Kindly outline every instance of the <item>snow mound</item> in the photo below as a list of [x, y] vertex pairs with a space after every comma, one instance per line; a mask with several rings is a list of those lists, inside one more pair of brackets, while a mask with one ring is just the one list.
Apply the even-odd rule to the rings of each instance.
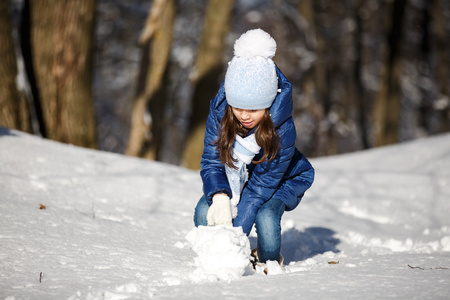
[[186, 235], [186, 239], [191, 243], [193, 249], [198, 256], [194, 259], [197, 268], [191, 277], [195, 281], [209, 280], [210, 281], [223, 280], [230, 281], [238, 278], [242, 276], [250, 266], [250, 243], [248, 238], [243, 231], [241, 227], [235, 227], [224, 225], [211, 227], [201, 226], [194, 228]]
[[[267, 263], [268, 276], [244, 267], [248, 262], [249, 249], [246, 236], [235, 228], [195, 228], [192, 233], [194, 208], [203, 190], [199, 173], [170, 165], [62, 144], [20, 132], [0, 127], [0, 299], [70, 299], [74, 300], [115, 299], [249, 299], [293, 299], [301, 293], [302, 300], [317, 299], [376, 299], [449, 299], [450, 273], [450, 155], [450, 134], [443, 135], [392, 146], [332, 157], [316, 158], [311, 161], [317, 172], [316, 181], [297, 209], [283, 216], [281, 252], [284, 258], [285, 274], [275, 261]], [[215, 272], [219, 261], [230, 268], [226, 278], [242, 277], [232, 281], [222, 281]], [[203, 260], [208, 251], [217, 251], [210, 266]], [[249, 237], [251, 249], [257, 245], [257, 237], [252, 231]], [[196, 252], [189, 249], [188, 233]]]
[[241, 57], [251, 57], [260, 56], [266, 58], [273, 58], [275, 55], [277, 46], [275, 40], [266, 32], [260, 29], [253, 29], [255, 30], [250, 30], [243, 34], [236, 41], [234, 45], [234, 55]]

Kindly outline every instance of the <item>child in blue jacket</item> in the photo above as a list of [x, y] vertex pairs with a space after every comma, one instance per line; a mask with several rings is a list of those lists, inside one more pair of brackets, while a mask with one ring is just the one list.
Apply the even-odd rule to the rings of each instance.
[[257, 261], [264, 263], [269, 260], [280, 261], [281, 231], [281, 218], [284, 212], [294, 210], [314, 180], [314, 169], [306, 158], [295, 148], [296, 132], [292, 117], [293, 105], [291, 84], [272, 60], [276, 50], [276, 43], [269, 34], [259, 28], [245, 33], [235, 42], [233, 58], [229, 64], [225, 78], [216, 96], [211, 100], [204, 141], [204, 150], [201, 161], [201, 174], [204, 194], [195, 208], [194, 222], [196, 226], [231, 224], [236, 227], [241, 226], [247, 236], [255, 223], [257, 238]]

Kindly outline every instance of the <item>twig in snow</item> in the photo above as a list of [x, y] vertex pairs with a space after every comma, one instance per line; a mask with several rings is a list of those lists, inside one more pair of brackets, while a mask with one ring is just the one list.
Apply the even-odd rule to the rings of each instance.
[[[408, 264], [408, 268], [409, 267], [413, 269], [418, 269], [425, 270], [425, 269], [419, 266], [412, 266]], [[433, 269], [446, 270], [450, 268], [442, 267], [438, 267], [434, 268], [428, 268], [431, 270]]]
[[424, 269], [418, 266], [412, 266], [408, 264], [409, 267], [413, 269], [419, 269], [424, 270]]
[[41, 283], [43, 277], [43, 273], [41, 272], [40, 271], [39, 282]]

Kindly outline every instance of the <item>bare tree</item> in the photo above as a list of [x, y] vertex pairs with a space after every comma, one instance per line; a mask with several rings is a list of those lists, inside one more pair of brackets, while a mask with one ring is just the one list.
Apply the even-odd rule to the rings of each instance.
[[136, 96], [133, 107], [132, 116], [130, 138], [125, 152], [127, 155], [142, 156], [152, 159], [157, 159], [157, 155], [159, 148], [162, 144], [162, 132], [164, 124], [164, 116], [165, 100], [161, 93], [164, 89], [163, 85], [163, 81], [166, 71], [171, 49], [174, 22], [176, 13], [176, 8], [174, 0], [155, 0], [151, 8], [144, 29], [140, 38], [140, 43], [143, 48], [143, 55]]
[[220, 83], [219, 78], [224, 69], [223, 54], [223, 50], [225, 46], [225, 37], [228, 32], [230, 19], [233, 6], [235, 0], [210, 0], [207, 8], [201, 41], [197, 56], [192, 83], [195, 88], [192, 115], [190, 119], [190, 127], [183, 156], [183, 165], [192, 169], [200, 169], [200, 160], [203, 149], [203, 144], [205, 124], [209, 109], [209, 102], [216, 93]]
[[96, 1], [74, 0], [67, 0], [31, 1], [27, 0], [30, 12], [30, 35], [32, 67], [36, 81], [37, 98], [40, 102], [47, 137], [59, 141], [86, 147], [96, 148], [96, 139], [92, 92], [92, 75], [93, 41], [95, 6]]
[[18, 76], [17, 57], [16, 57], [11, 19], [9, 8], [9, 1], [0, 1], [0, 29], [0, 116], [0, 126], [31, 132], [30, 118], [25, 93], [19, 88], [17, 80]]
[[314, 40], [309, 45], [317, 57], [313, 66], [308, 75], [304, 77], [305, 94], [314, 99], [308, 100], [309, 105], [308, 109], [311, 113], [314, 119], [315, 127], [314, 136], [315, 152], [325, 156], [330, 151], [330, 131], [324, 120], [329, 112], [330, 106], [330, 101], [328, 92], [327, 75], [326, 49], [327, 45], [320, 28], [320, 21], [318, 15], [321, 9], [316, 2], [312, 0], [300, 1], [299, 8], [300, 14], [304, 17], [308, 25], [310, 31], [313, 32]]
[[446, 38], [445, 27], [446, 22], [444, 16], [443, 5], [445, 1], [441, 0], [435, 0], [433, 2], [431, 14], [434, 21], [434, 28], [429, 30], [434, 30], [435, 36], [433, 47], [436, 50], [437, 62], [436, 70], [440, 92], [438, 107], [441, 111], [442, 119], [441, 124], [441, 130], [447, 133], [450, 129], [450, 106], [448, 103], [450, 97], [449, 93], [450, 75], [449, 67], [450, 63], [448, 54], [450, 46], [449, 39]]
[[364, 22], [361, 13], [364, 1], [360, 0], [356, 0], [354, 11], [355, 27], [354, 37], [355, 59], [353, 70], [354, 86], [355, 84], [354, 90], [355, 100], [357, 104], [357, 110], [358, 118], [357, 123], [358, 125], [362, 143], [364, 149], [368, 149], [370, 144], [368, 134], [368, 121], [366, 117], [367, 109], [367, 101], [362, 77], [363, 69], [363, 44]]
[[387, 40], [387, 48], [385, 54], [385, 60], [383, 65], [380, 90], [375, 105], [374, 113], [375, 131], [375, 145], [378, 146], [395, 143], [399, 141], [400, 98], [400, 92], [399, 88], [400, 74], [400, 46], [402, 35], [403, 22], [406, 0], [396, 0], [388, 4], [388, 14], [386, 34]]

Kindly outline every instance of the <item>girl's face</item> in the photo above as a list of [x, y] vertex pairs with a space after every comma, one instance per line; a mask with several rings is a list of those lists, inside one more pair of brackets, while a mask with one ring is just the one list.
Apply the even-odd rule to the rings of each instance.
[[263, 118], [265, 114], [265, 109], [251, 110], [240, 109], [238, 108], [232, 107], [232, 110], [234, 115], [245, 128], [250, 129], [251, 129], [257, 126]]

